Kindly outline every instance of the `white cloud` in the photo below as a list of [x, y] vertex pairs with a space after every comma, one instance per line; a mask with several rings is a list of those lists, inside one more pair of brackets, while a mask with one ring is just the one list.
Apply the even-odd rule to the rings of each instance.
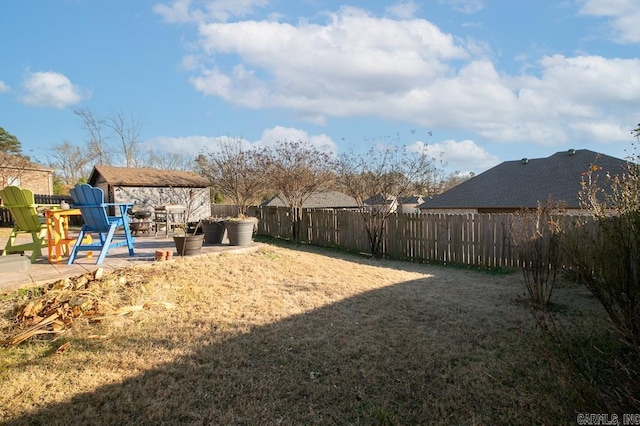
[[196, 9], [191, 9], [192, 0], [175, 0], [172, 5], [160, 4], [154, 5], [153, 10], [156, 13], [162, 16], [167, 23], [180, 23], [199, 22], [203, 20], [203, 16], [202, 12]]
[[[316, 23], [302, 21], [295, 24], [262, 20], [202, 24], [198, 26], [200, 50], [186, 61], [196, 73], [189, 79], [194, 88], [205, 95], [218, 97], [232, 104], [255, 109], [287, 109], [298, 118], [322, 125], [337, 117], [369, 117], [418, 125], [425, 128], [462, 128], [476, 133], [489, 141], [524, 142], [555, 146], [581, 138], [581, 142], [625, 140], [618, 129], [637, 121], [635, 105], [640, 104], [640, 59], [625, 59], [586, 55], [566, 56], [560, 55], [546, 56], [532, 63], [517, 76], [497, 70], [491, 50], [483, 41], [462, 40], [444, 32], [426, 19], [378, 17], [362, 9], [344, 7], [327, 15], [327, 22]], [[214, 63], [213, 67], [203, 67], [207, 63]]]
[[640, 100], [640, 59], [609, 59], [598, 56], [587, 56], [567, 57], [556, 55], [542, 58], [539, 62], [540, 76], [526, 75], [515, 81], [518, 97], [515, 119], [511, 125], [506, 120], [500, 128], [486, 130], [485, 135], [496, 140], [527, 140], [548, 145], [557, 145], [578, 137], [593, 141], [627, 141], [618, 130], [608, 134], [598, 131], [586, 132], [584, 123], [591, 123], [587, 127], [612, 129], [621, 127], [625, 123], [631, 123], [634, 119], [629, 113]]
[[197, 56], [195, 55], [187, 55], [183, 57], [181, 64], [181, 69], [190, 71], [194, 71], [198, 69], [200, 64], [200, 62]]
[[8, 92], [10, 89], [10, 87], [2, 81], [0, 79], [0, 93]]
[[561, 90], [564, 97], [583, 103], [592, 103], [595, 99], [605, 103], [614, 102], [633, 102], [640, 97], [640, 59], [610, 59], [599, 56], [587, 56], [567, 57], [560, 55], [555, 55], [550, 57], [544, 57], [540, 62], [543, 72], [542, 86], [554, 91]]
[[216, 21], [224, 22], [233, 17], [242, 17], [251, 15], [256, 7], [263, 7], [269, 4], [269, 0], [217, 0], [209, 2], [206, 6], [209, 17]]
[[606, 143], [608, 142], [625, 141], [630, 139], [630, 125], [624, 128], [612, 120], [608, 122], [603, 120], [598, 122], [588, 121], [572, 123], [571, 127], [582, 140], [589, 140]]
[[[471, 61], [455, 75], [446, 77], [415, 89], [410, 96], [392, 99], [388, 105], [388, 115], [394, 114], [394, 119], [405, 117], [418, 117], [413, 120], [428, 128], [440, 127], [461, 128], [475, 131], [487, 140], [510, 142], [530, 142], [550, 146], [562, 145], [570, 140], [605, 142], [628, 141], [628, 135], [615, 129], [625, 128], [636, 119], [634, 106], [640, 102], [640, 59], [609, 59], [598, 56], [565, 57], [557, 55], [542, 58], [532, 72], [539, 73], [513, 76], [499, 74], [490, 61]], [[587, 131], [586, 127], [600, 131]], [[610, 129], [610, 134], [601, 130]]]
[[194, 157], [203, 152], [207, 152], [214, 148], [219, 142], [220, 138], [224, 138], [224, 136], [219, 137], [201, 136], [173, 137], [159, 136], [143, 142], [143, 146], [148, 149], [154, 150], [160, 152], [165, 152], [170, 154], [189, 155]]
[[640, 9], [636, 0], [581, 0], [581, 4], [580, 13], [584, 15], [608, 18], [613, 32], [613, 37], [617, 42], [624, 43], [636, 43], [640, 42], [640, 25], [637, 24], [640, 22]]
[[201, 153], [215, 152], [221, 141], [229, 139], [241, 140], [244, 146], [248, 148], [272, 145], [279, 141], [298, 141], [307, 142], [319, 149], [326, 149], [335, 154], [337, 150], [336, 144], [326, 134], [312, 135], [303, 130], [289, 127], [277, 126], [276, 127], [265, 129], [259, 139], [255, 141], [250, 141], [242, 136], [199, 136], [177, 137], [168, 137], [162, 136], [153, 138], [144, 142], [144, 146], [158, 151], [182, 155], [187, 154], [194, 157]]
[[154, 5], [153, 11], [163, 17], [166, 22], [171, 23], [208, 22], [212, 21], [219, 22], [225, 22], [234, 17], [244, 17], [252, 14], [257, 7], [263, 7], [269, 4], [269, 0], [227, 0], [197, 1], [198, 4], [202, 4], [202, 9], [192, 7], [193, 0], [174, 0], [171, 5], [161, 4]]
[[399, 2], [386, 8], [386, 13], [392, 16], [402, 19], [407, 19], [414, 18], [416, 14], [420, 7], [412, 0]]
[[419, 141], [411, 145], [409, 149], [415, 151], [423, 151], [437, 159], [441, 158], [446, 164], [446, 169], [452, 172], [456, 171], [464, 173], [472, 172], [476, 173], [483, 171], [492, 167], [499, 163], [499, 159], [495, 156], [491, 154], [471, 140], [466, 139], [462, 141], [448, 140], [433, 144], [429, 144]]
[[277, 126], [272, 128], [264, 130], [260, 140], [258, 143], [262, 145], [272, 145], [278, 142], [286, 141], [299, 142], [307, 142], [318, 149], [328, 151], [334, 154], [337, 154], [337, 147], [333, 140], [328, 136], [324, 134], [316, 135], [310, 135], [305, 131], [300, 129], [280, 126]]
[[[330, 16], [330, 21], [325, 25], [301, 23], [296, 26], [290, 24], [264, 21], [246, 21], [227, 24], [218, 23], [200, 26], [201, 45], [204, 52], [213, 56], [220, 54], [237, 54], [241, 59], [244, 72], [238, 73], [237, 67], [225, 72], [221, 68], [209, 69], [191, 80], [196, 89], [206, 94], [214, 94], [234, 103], [256, 107], [284, 107], [294, 109], [302, 116], [313, 116], [317, 122], [322, 115], [343, 116], [371, 113], [391, 96], [409, 91], [414, 87], [448, 72], [450, 68], [444, 61], [467, 58], [467, 52], [453, 41], [453, 37], [443, 33], [433, 24], [420, 19], [398, 21], [386, 18], [377, 18], [360, 9], [344, 8]], [[251, 75], [251, 84], [247, 85], [247, 75]], [[249, 94], [243, 93], [250, 86]], [[262, 81], [262, 85], [257, 84], [257, 79]]]
[[478, 12], [484, 8], [484, 0], [440, 0], [441, 3], [449, 4], [453, 10], [467, 14], [472, 14]]
[[207, 95], [217, 96], [230, 102], [240, 105], [252, 108], [259, 108], [267, 105], [269, 95], [265, 82], [255, 77], [254, 72], [246, 68], [242, 65], [237, 65], [229, 76], [215, 68], [208, 70], [204, 70], [201, 76], [197, 77], [193, 77], [189, 80], [197, 90]]
[[88, 93], [79, 87], [73, 85], [69, 79], [63, 74], [55, 72], [29, 72], [25, 78], [22, 84], [24, 92], [21, 97], [21, 101], [29, 106], [62, 108], [79, 103], [84, 98], [88, 96]]

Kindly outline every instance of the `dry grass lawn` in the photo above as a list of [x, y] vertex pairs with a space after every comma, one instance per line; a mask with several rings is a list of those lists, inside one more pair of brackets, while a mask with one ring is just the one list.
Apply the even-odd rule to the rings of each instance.
[[[201, 424], [288, 425], [313, 424], [575, 424], [575, 413], [586, 410], [569, 385], [561, 380], [541, 354], [532, 317], [519, 299], [525, 293], [520, 274], [495, 274], [448, 267], [379, 260], [309, 247], [273, 245], [252, 254], [237, 254], [179, 259], [124, 270], [82, 289], [86, 296], [97, 298], [110, 307], [147, 304], [149, 308], [96, 321], [82, 317], [75, 319], [72, 328], [62, 335], [33, 338], [17, 346], [0, 350], [0, 422], [7, 424], [93, 424]], [[20, 291], [1, 298], [0, 340], [16, 334], [15, 308], [25, 305], [37, 292]], [[558, 298], [571, 313], [598, 312], [593, 301], [578, 287], [567, 286], [558, 291]]]

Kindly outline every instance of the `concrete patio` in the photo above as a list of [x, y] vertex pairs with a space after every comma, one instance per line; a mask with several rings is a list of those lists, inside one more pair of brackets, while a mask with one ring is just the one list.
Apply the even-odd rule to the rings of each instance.
[[[40, 286], [64, 278], [81, 275], [88, 272], [92, 272], [101, 267], [106, 271], [120, 269], [139, 264], [151, 263], [155, 261], [155, 254], [157, 250], [170, 250], [173, 254], [172, 262], [180, 261], [172, 237], [163, 235], [156, 236], [144, 234], [135, 237], [134, 250], [134, 256], [130, 256], [126, 247], [112, 249], [101, 265], [95, 265], [97, 254], [95, 252], [92, 259], [86, 257], [86, 252], [81, 252], [73, 265], [66, 265], [67, 257], [56, 263], [49, 263], [47, 256], [47, 250], [43, 248], [43, 256], [34, 263], [26, 266], [21, 260], [29, 258], [15, 254], [0, 257], [0, 293], [7, 293], [17, 289]], [[242, 253], [255, 250], [262, 245], [258, 243], [253, 243], [249, 246], [230, 246], [226, 237], [222, 244], [212, 245], [204, 244], [201, 252], [198, 256], [218, 254], [226, 252]], [[27, 269], [15, 266], [18, 262]], [[1, 247], [4, 247], [5, 240], [1, 240]], [[5, 266], [11, 263], [11, 267]]]

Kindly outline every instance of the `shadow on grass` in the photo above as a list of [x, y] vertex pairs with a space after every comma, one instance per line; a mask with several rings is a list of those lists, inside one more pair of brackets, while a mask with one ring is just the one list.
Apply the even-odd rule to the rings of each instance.
[[[502, 296], [484, 293], [472, 282], [427, 285], [428, 277], [372, 291], [264, 326], [233, 334], [217, 330], [214, 323], [189, 355], [116, 384], [107, 385], [9, 421], [6, 425], [107, 424], [261, 424], [496, 424], [567, 423], [574, 420], [567, 390], [561, 387], [540, 359], [533, 352], [527, 331], [529, 315], [513, 303], [514, 291], [505, 287]], [[164, 346], [179, 345], [179, 339], [140, 343]], [[441, 292], [426, 291], [437, 286]], [[371, 262], [354, 256], [354, 261]], [[178, 337], [181, 330], [171, 330]]]

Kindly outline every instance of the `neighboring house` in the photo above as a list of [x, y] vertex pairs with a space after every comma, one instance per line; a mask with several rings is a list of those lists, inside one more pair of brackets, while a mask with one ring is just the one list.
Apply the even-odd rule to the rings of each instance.
[[53, 170], [46, 167], [21, 158], [5, 156], [0, 164], [0, 189], [12, 185], [31, 190], [34, 194], [49, 195], [53, 195]]
[[386, 196], [382, 194], [377, 194], [367, 199], [363, 202], [365, 206], [368, 211], [381, 212], [395, 213], [398, 208], [398, 201], [395, 196], [390, 195]]
[[414, 196], [402, 197], [398, 198], [398, 213], [420, 213], [418, 206], [424, 202], [424, 198], [419, 195], [412, 195]]
[[622, 173], [626, 164], [624, 160], [587, 150], [571, 150], [559, 152], [547, 158], [526, 159], [504, 162], [474, 177], [431, 199], [427, 200], [419, 206], [422, 213], [494, 213], [515, 212], [524, 208], [536, 208], [539, 203], [545, 203], [550, 199], [555, 203], [563, 201], [567, 209], [576, 211], [580, 208], [578, 196], [581, 186], [582, 175], [593, 164], [602, 167], [600, 175], [603, 181], [607, 172], [613, 175]]
[[[358, 208], [356, 200], [352, 197], [343, 193], [335, 191], [328, 191], [326, 192], [320, 192], [312, 193], [303, 204], [303, 208], [316, 208], [339, 209], [354, 209]], [[264, 202], [259, 206], [263, 207], [286, 207], [285, 203], [277, 195], [272, 198]]]
[[194, 222], [211, 215], [211, 205], [210, 190], [208, 181], [197, 174], [192, 172], [163, 170], [147, 168], [133, 168], [115, 167], [98, 165], [94, 167], [88, 180], [90, 185], [102, 188], [105, 194], [105, 202], [128, 202], [145, 203], [156, 208], [171, 205], [182, 205], [186, 207], [191, 206], [189, 221]]

